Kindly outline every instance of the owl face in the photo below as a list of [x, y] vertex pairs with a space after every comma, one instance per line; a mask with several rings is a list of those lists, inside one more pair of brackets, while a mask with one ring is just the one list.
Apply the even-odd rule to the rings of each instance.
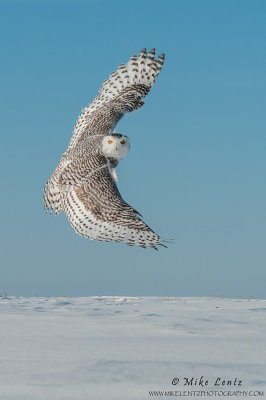
[[119, 160], [123, 159], [128, 152], [130, 147], [130, 142], [128, 137], [124, 135], [120, 134], [111, 134], [109, 135], [104, 137], [102, 141], [102, 153], [105, 157], [110, 158], [114, 158]]

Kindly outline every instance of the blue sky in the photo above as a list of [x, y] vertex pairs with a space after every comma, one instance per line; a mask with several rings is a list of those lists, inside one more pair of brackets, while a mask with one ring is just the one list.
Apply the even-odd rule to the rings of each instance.
[[[265, 216], [266, 193], [265, 182], [265, 105], [265, 75], [266, 3], [262, 1], [193, 0], [175, 1], [64, 1], [20, 1], [7, 0], [0, 3], [1, 64], [1, 176], [2, 188], [0, 293], [6, 291], [9, 295], [74, 296], [101, 295], [219, 296], [236, 297], [266, 297]], [[118, 169], [120, 191], [126, 201], [140, 211], [147, 223], [164, 238], [175, 238], [175, 244], [158, 252], [129, 247], [121, 244], [94, 242], [76, 235], [64, 215], [50, 216], [43, 211], [42, 196], [43, 187], [67, 146], [75, 122], [80, 110], [92, 100], [101, 84], [115, 68], [143, 47], [154, 48], [166, 54], [165, 65], [142, 109], [125, 117], [116, 130], [130, 136], [131, 150]]]

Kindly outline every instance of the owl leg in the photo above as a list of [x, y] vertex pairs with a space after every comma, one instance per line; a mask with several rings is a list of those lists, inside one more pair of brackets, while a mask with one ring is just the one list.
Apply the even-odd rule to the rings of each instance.
[[110, 168], [110, 171], [111, 175], [116, 183], [117, 181], [118, 183], [118, 176], [115, 168]]

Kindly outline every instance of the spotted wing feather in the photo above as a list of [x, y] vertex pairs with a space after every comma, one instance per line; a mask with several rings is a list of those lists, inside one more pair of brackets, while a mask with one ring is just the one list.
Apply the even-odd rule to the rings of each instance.
[[107, 134], [114, 130], [115, 126], [125, 113], [136, 110], [145, 104], [140, 100], [148, 94], [154, 83], [156, 78], [162, 67], [165, 55], [161, 54], [156, 60], [155, 55], [155, 49], [152, 49], [148, 54], [144, 48], [138, 56], [134, 55], [131, 57], [127, 64], [123, 64], [118, 67], [116, 71], [111, 74], [109, 78], [103, 82], [102, 88], [99, 89], [100, 94], [96, 96], [92, 103], [89, 104], [88, 107], [84, 108], [76, 123], [71, 140], [69, 144], [68, 151], [74, 148], [79, 141], [86, 135], [103, 134]]
[[64, 193], [63, 198], [65, 212], [72, 226], [77, 233], [93, 240], [104, 241], [112, 241], [123, 242], [130, 246], [137, 245], [143, 247], [150, 247], [157, 249], [158, 245], [163, 245], [159, 236], [152, 231], [141, 219], [138, 212], [124, 201], [121, 196], [114, 181], [111, 176], [108, 165], [95, 173], [84, 184]]

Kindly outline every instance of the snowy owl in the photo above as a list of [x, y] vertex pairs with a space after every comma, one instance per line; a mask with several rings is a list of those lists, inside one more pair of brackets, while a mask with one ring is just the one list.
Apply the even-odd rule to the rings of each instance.
[[95, 98], [82, 112], [77, 121], [68, 147], [44, 188], [44, 205], [46, 209], [57, 214], [64, 211], [75, 231], [79, 234], [94, 240], [123, 242], [129, 246], [137, 245], [144, 248], [151, 247], [157, 250], [158, 245], [166, 247], [163, 240], [144, 223], [139, 213], [122, 199], [116, 184], [118, 178], [115, 169], [128, 152], [130, 147], [130, 141], [126, 135], [115, 133], [115, 127], [118, 122], [126, 113], [134, 111], [141, 107], [144, 103], [141, 99], [145, 97], [152, 87], [162, 67], [164, 60], [164, 53], [155, 59], [155, 48], [147, 53], [145, 48], [137, 55], [133, 55], [126, 65], [122, 64], [110, 75], [109, 79], [104, 81], [100, 93]]

